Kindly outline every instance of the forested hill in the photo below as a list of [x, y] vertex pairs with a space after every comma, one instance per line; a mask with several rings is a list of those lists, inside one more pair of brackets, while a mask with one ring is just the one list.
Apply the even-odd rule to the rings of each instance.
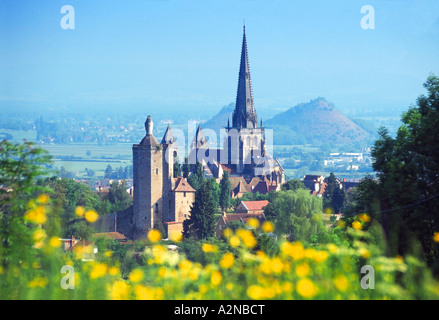
[[323, 98], [318, 98], [307, 103], [302, 103], [291, 108], [283, 112], [264, 122], [264, 127], [274, 129], [275, 144], [284, 144], [283, 140], [289, 141], [298, 140], [297, 142], [314, 143], [318, 144], [323, 143], [330, 142], [338, 144], [342, 144], [368, 140], [370, 137], [369, 133], [348, 118], [342, 113], [336, 109], [334, 105]]

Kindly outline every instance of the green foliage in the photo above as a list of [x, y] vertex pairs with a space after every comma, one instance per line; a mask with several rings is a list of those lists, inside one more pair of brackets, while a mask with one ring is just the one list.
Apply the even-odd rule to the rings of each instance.
[[184, 238], [193, 237], [197, 239], [206, 239], [215, 235], [215, 219], [214, 215], [216, 211], [213, 199], [212, 200], [210, 185], [207, 181], [195, 192], [195, 200], [191, 208], [190, 214], [190, 218], [185, 220], [183, 224], [183, 234]]
[[188, 181], [191, 186], [196, 190], [198, 190], [203, 184], [205, 180], [204, 172], [204, 168], [201, 163], [197, 161], [196, 163], [194, 172], [188, 177]]
[[38, 185], [50, 188], [53, 192], [51, 195], [52, 201], [54, 205], [52, 209], [59, 213], [61, 220], [62, 236], [66, 238], [73, 236], [83, 239], [84, 236], [90, 236], [93, 232], [91, 226], [75, 214], [76, 207], [82, 207], [86, 209], [91, 209], [100, 212], [101, 204], [99, 197], [86, 185], [81, 183], [76, 182], [72, 179], [64, 178], [59, 179], [55, 177], [53, 177], [43, 180], [38, 181]]
[[230, 207], [231, 203], [231, 183], [229, 178], [229, 174], [226, 170], [221, 178], [220, 185], [220, 193], [219, 204], [222, 210], [225, 211]]
[[311, 242], [311, 236], [324, 232], [324, 228], [322, 214], [322, 202], [320, 198], [313, 196], [306, 190], [302, 189], [294, 191], [280, 191], [274, 200], [268, 204], [265, 210], [267, 219], [274, 220], [276, 227], [277, 233], [287, 235], [294, 241]]
[[333, 173], [331, 172], [327, 182], [323, 196], [323, 205], [325, 209], [330, 209], [334, 213], [338, 213], [342, 212], [345, 204], [345, 191], [343, 186], [337, 179]]
[[110, 185], [108, 194], [104, 195], [103, 200], [108, 200], [111, 205], [110, 213], [115, 212], [121, 211], [127, 208], [132, 205], [132, 201], [129, 195], [126, 190], [127, 190], [127, 184], [125, 180], [118, 181], [113, 181]]
[[301, 180], [297, 179], [290, 179], [281, 186], [281, 190], [284, 191], [290, 190], [294, 191], [300, 189], [306, 189], [305, 185], [304, 184]]
[[[395, 138], [391, 137], [385, 127], [378, 130], [379, 138], [375, 143], [372, 150], [372, 155], [374, 159], [373, 166], [379, 179], [374, 195], [379, 198], [381, 211], [379, 215], [389, 241], [388, 246], [389, 254], [418, 253], [432, 266], [439, 257], [439, 248], [433, 240], [433, 234], [439, 230], [439, 217], [436, 212], [439, 205], [439, 177], [437, 173], [439, 169], [439, 122], [439, 80], [438, 76], [430, 75], [424, 85], [427, 90], [427, 95], [421, 95], [417, 100], [417, 105], [410, 108], [402, 117], [402, 124], [398, 130]], [[422, 248], [422, 253], [418, 252]]]

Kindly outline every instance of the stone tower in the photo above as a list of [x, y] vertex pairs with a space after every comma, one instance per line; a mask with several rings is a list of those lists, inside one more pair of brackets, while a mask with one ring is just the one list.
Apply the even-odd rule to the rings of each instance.
[[174, 178], [174, 161], [177, 155], [178, 146], [169, 124], [162, 140], [161, 145], [163, 155], [162, 164], [162, 176], [163, 180], [162, 184], [163, 192], [162, 198], [163, 212], [162, 221], [164, 222], [173, 221], [174, 213], [175, 210], [172, 201], [173, 199], [172, 192], [175, 183]]
[[228, 150], [228, 163], [236, 166], [236, 173], [246, 175], [253, 175], [252, 169], [258, 163], [258, 159], [264, 155], [265, 146], [264, 139], [264, 129], [261, 127], [257, 128], [257, 116], [254, 104], [247, 47], [246, 35], [244, 25], [239, 75], [235, 108], [233, 112], [232, 127], [227, 126], [226, 131], [228, 140], [225, 144]]
[[133, 145], [133, 183], [134, 187], [133, 200], [133, 221], [134, 227], [133, 234], [133, 238], [137, 239], [145, 237], [148, 230], [152, 228], [157, 220], [162, 220], [163, 206], [162, 198], [164, 177], [163, 154], [162, 147], [153, 134], [153, 123], [151, 117], [148, 115], [145, 125], [146, 134], [140, 143]]

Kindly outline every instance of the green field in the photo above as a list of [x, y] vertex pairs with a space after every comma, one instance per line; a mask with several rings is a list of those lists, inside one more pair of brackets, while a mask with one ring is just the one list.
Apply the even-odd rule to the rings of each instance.
[[[111, 165], [114, 170], [120, 166], [125, 167], [132, 164], [132, 144], [99, 145], [97, 144], [80, 144], [58, 145], [41, 144], [40, 147], [48, 151], [53, 157], [55, 167], [59, 169], [63, 167], [68, 171], [74, 172], [77, 177], [86, 176], [85, 168], [95, 171], [96, 177], [103, 176], [107, 166]], [[67, 156], [79, 157], [82, 159], [66, 160], [60, 159]]]

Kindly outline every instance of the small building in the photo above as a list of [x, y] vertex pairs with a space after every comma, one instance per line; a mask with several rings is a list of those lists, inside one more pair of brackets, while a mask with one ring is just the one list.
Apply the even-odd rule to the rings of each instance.
[[236, 213], [255, 214], [259, 214], [264, 212], [264, 207], [268, 205], [270, 201], [266, 200], [260, 200], [258, 201], [241, 201], [241, 203], [236, 207], [235, 211]]
[[[223, 232], [227, 227], [228, 223], [232, 222], [233, 221], [239, 221], [245, 224], [250, 218], [254, 218], [258, 219], [261, 224], [266, 221], [265, 214], [264, 216], [263, 210], [262, 212], [256, 213], [234, 213], [226, 214], [224, 211], [221, 216], [217, 222], [216, 229], [216, 236], [219, 237], [221, 236]], [[249, 202], [253, 202], [255, 201], [251, 201]]]

